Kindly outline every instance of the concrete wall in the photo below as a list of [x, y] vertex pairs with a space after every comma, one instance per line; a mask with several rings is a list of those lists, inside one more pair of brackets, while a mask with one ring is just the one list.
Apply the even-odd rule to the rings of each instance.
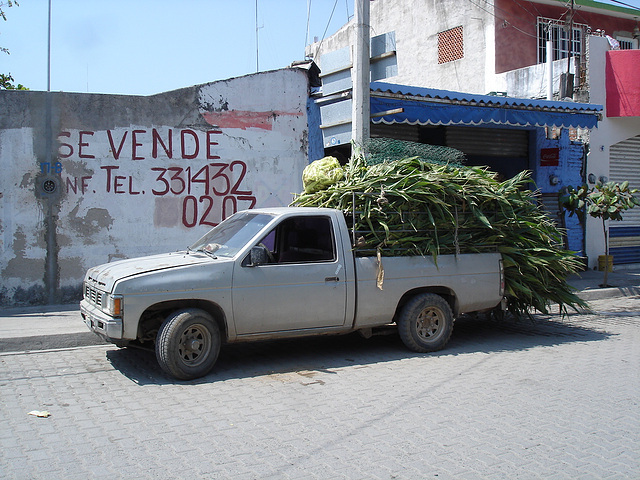
[[[526, 67], [500, 74], [496, 74], [492, 79], [493, 83], [494, 91], [506, 92], [507, 96], [518, 98], [547, 99], [549, 76], [548, 65], [544, 63]], [[554, 100], [563, 100], [560, 95], [561, 76], [567, 72], [567, 59], [553, 61], [552, 71], [553, 77], [552, 83], [553, 87]], [[576, 58], [569, 63], [569, 72], [575, 75], [576, 69]]]
[[[610, 147], [622, 141], [640, 135], [640, 117], [606, 117], [605, 63], [605, 54], [610, 48], [607, 39], [603, 37], [591, 36], [588, 39], [588, 68], [589, 102], [602, 105], [604, 109], [603, 116], [597, 127], [590, 132], [590, 149], [587, 159], [587, 175], [593, 173], [597, 179], [603, 176], [609, 177], [610, 161]], [[604, 255], [604, 236], [601, 220], [588, 217], [586, 227], [586, 250], [590, 267], [596, 267], [598, 255]]]
[[[477, 7], [474, 3], [449, 0], [375, 0], [370, 6], [371, 37], [395, 30], [397, 51], [398, 75], [384, 80], [393, 83], [484, 94], [488, 92], [486, 85], [485, 70], [487, 78], [493, 79], [494, 68], [494, 18], [487, 9]], [[459, 26], [463, 26], [464, 58], [438, 65], [438, 33], [454, 28]], [[351, 44], [353, 21], [343, 27], [334, 35], [309, 47], [308, 51], [317, 61], [322, 71], [322, 54], [336, 50]]]
[[309, 142], [307, 73], [294, 68], [236, 78], [147, 97], [35, 92], [0, 91], [0, 204], [0, 305], [48, 303], [75, 301], [79, 296], [82, 279], [87, 267], [119, 259], [185, 248], [217, 223], [237, 210], [260, 206], [278, 206], [290, 204], [294, 193], [302, 191], [301, 173], [309, 161], [309, 150], [321, 157], [321, 139]]

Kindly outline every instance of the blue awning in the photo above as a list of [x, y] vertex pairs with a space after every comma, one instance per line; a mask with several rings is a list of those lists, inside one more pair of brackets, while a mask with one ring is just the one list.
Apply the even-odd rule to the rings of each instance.
[[473, 94], [391, 84], [382, 82], [372, 82], [371, 87], [371, 108], [372, 122], [389, 124], [400, 123], [427, 125], [482, 125], [491, 124], [523, 127], [534, 126], [538, 127], [551, 126], [581, 128], [592, 128], [596, 126], [602, 109], [601, 105], [567, 102], [525, 99]]

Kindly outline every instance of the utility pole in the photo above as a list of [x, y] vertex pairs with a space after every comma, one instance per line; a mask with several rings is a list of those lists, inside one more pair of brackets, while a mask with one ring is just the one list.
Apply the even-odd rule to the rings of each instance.
[[568, 37], [569, 43], [568, 47], [567, 64], [567, 71], [563, 81], [561, 98], [568, 97], [573, 97], [574, 81], [573, 75], [571, 73], [571, 64], [573, 52], [573, 22], [575, 3], [574, 5], [574, 0], [571, 0], [571, 8], [568, 29]]
[[354, 0], [355, 21], [354, 30], [354, 41], [352, 75], [352, 139], [358, 145], [363, 146], [370, 136], [370, 14], [370, 0]]

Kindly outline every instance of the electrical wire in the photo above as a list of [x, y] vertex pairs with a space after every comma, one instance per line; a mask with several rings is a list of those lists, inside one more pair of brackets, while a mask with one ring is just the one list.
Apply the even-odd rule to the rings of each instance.
[[[491, 15], [498, 20], [504, 22], [511, 27], [516, 30], [523, 34], [537, 39], [538, 36], [525, 31], [514, 25], [504, 18], [500, 17], [493, 12], [482, 6], [476, 3], [472, 0], [466, 0], [470, 3], [480, 9]], [[485, 3], [489, 3], [486, 0]]]
[[333, 8], [330, 16], [328, 21], [324, 32], [321, 41], [321, 44], [323, 40], [324, 40], [330, 24], [336, 8], [338, 1], [339, 0], [335, 0]]
[[528, 13], [534, 17], [543, 16], [542, 14], [537, 7], [537, 4], [532, 2], [531, 4], [530, 2], [531, 8], [532, 6], [535, 11], [535, 13], [531, 12], [523, 5], [517, 0], [514, 0], [517, 5]]
[[[315, 51], [316, 53], [319, 52], [329, 27], [336, 8], [338, 1], [339, 0], [335, 0], [334, 5], [332, 9], [332, 11], [324, 31], [322, 38], [319, 43], [318, 46]], [[310, 16], [310, 7], [308, 15]]]

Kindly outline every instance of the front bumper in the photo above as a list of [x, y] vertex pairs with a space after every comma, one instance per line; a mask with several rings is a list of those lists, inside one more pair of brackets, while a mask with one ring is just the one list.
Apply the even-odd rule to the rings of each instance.
[[104, 338], [109, 341], [122, 339], [123, 335], [123, 323], [121, 318], [115, 318], [107, 315], [100, 309], [92, 305], [85, 300], [81, 300], [80, 307], [81, 315], [84, 322], [91, 331]]

